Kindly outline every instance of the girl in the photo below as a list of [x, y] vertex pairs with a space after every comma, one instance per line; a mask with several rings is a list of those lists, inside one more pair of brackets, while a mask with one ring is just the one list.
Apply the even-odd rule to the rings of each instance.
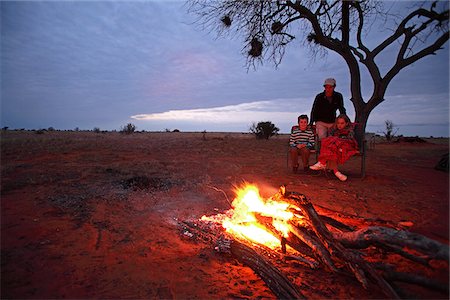
[[341, 173], [337, 168], [338, 164], [342, 164], [352, 156], [358, 153], [358, 145], [354, 137], [353, 128], [347, 115], [341, 114], [336, 118], [335, 123], [330, 132], [330, 136], [326, 137], [321, 140], [321, 148], [317, 163], [309, 168], [313, 170], [321, 170], [326, 168], [328, 162], [329, 168], [333, 170], [336, 177], [342, 181], [347, 180], [347, 176]]

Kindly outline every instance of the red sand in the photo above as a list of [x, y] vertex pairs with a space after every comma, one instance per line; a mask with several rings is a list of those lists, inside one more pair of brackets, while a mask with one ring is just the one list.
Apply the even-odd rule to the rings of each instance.
[[[336, 211], [368, 218], [379, 218], [393, 222], [410, 221], [414, 224], [410, 230], [445, 243], [449, 242], [449, 174], [433, 169], [441, 156], [448, 152], [448, 140], [432, 140], [424, 144], [401, 143], [377, 144], [375, 149], [368, 152], [366, 179], [357, 178], [360, 160], [352, 158], [341, 170], [350, 177], [346, 183], [331, 177], [293, 174], [286, 165], [287, 135], [258, 141], [248, 134], [229, 134], [207, 133], [204, 141], [201, 133], [139, 133], [124, 136], [118, 133], [49, 132], [40, 135], [30, 132], [7, 132], [1, 134], [1, 298], [201, 298], [275, 298], [272, 293], [252, 270], [214, 252], [211, 245], [193, 242], [181, 236], [177, 220], [199, 219], [204, 214], [210, 215], [230, 208], [228, 201], [233, 199], [233, 187], [244, 180], [261, 186], [263, 196], [270, 196], [283, 184], [287, 184], [289, 190], [304, 193], [313, 203]], [[291, 278], [307, 298], [379, 298], [384, 296], [377, 291], [365, 290], [353, 278], [300, 267]], [[420, 298], [445, 298], [449, 296], [403, 285], [411, 294]], [[444, 271], [424, 270], [448, 286], [448, 265], [440, 263]]]

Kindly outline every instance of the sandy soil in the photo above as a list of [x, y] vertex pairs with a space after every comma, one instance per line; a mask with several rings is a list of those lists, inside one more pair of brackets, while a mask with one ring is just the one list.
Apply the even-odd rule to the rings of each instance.
[[[449, 174], [433, 169], [442, 155], [448, 152], [448, 139], [430, 140], [426, 143], [381, 143], [367, 153], [367, 178], [358, 178], [360, 159], [352, 158], [341, 170], [350, 177], [345, 183], [333, 177], [293, 174], [286, 164], [288, 136], [284, 135], [265, 140], [257, 140], [249, 134], [229, 134], [207, 133], [205, 141], [200, 133], [137, 133], [130, 135], [115, 133], [71, 132], [47, 132], [43, 134], [7, 131], [1, 133], [1, 298], [162, 298], [166, 299], [275, 298], [272, 293], [252, 270], [214, 251], [211, 245], [189, 241], [180, 234], [179, 220], [192, 220], [227, 210], [230, 206], [227, 200], [233, 199], [233, 187], [245, 180], [261, 187], [263, 196], [271, 196], [281, 184], [287, 184], [289, 190], [306, 194], [313, 204], [348, 214], [397, 222], [410, 221], [413, 225], [410, 230], [445, 243], [449, 242]], [[383, 298], [378, 290], [364, 290], [353, 278], [327, 273], [324, 269], [314, 270], [299, 266], [292, 279], [307, 298]], [[404, 285], [412, 296], [422, 298], [448, 298], [448, 296]], [[448, 265], [442, 263], [437, 270], [423, 270], [448, 286]]]

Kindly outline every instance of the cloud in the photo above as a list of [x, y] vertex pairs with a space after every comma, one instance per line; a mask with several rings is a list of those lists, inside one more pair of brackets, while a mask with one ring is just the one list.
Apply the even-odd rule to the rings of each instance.
[[286, 105], [285, 101], [293, 101], [291, 100], [279, 100], [277, 101], [258, 101], [247, 103], [243, 103], [235, 105], [230, 105], [219, 107], [194, 109], [180, 110], [170, 110], [162, 113], [142, 114], [131, 116], [132, 119], [143, 121], [180, 121], [201, 122], [221, 123], [225, 124], [230, 123], [247, 123], [251, 121], [287, 120], [285, 119], [295, 120], [298, 113], [283, 109]]
[[[144, 126], [165, 124], [165, 127], [179, 126], [182, 124], [192, 130], [201, 130], [201, 128], [223, 128], [223, 131], [233, 131], [237, 128], [245, 128], [253, 122], [270, 121], [280, 128], [280, 132], [288, 134], [291, 126], [295, 124], [299, 114], [310, 114], [312, 100], [304, 98], [281, 98], [267, 100], [247, 102], [234, 105], [227, 105], [218, 107], [176, 110], [169, 110], [164, 112], [134, 115], [129, 118], [141, 122]], [[432, 129], [424, 135], [446, 135], [448, 124], [448, 94], [427, 94], [425, 95], [403, 95], [387, 96], [385, 101], [375, 108], [369, 117], [367, 130], [378, 131], [383, 129], [385, 120], [390, 120], [403, 129], [420, 127], [439, 128], [439, 134]], [[354, 118], [351, 105], [346, 105], [350, 118]], [[431, 102], [435, 105], [426, 105]]]
[[369, 123], [375, 125], [384, 124], [384, 120], [390, 120], [399, 125], [416, 124], [414, 125], [425, 124], [449, 124], [449, 95], [446, 93], [441, 93], [439, 94], [428, 94], [406, 95], [395, 95], [393, 96], [387, 95], [382, 103], [374, 109], [369, 118]]

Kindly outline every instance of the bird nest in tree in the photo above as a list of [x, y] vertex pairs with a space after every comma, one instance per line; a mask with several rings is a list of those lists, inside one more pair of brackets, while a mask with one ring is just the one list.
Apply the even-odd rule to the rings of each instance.
[[221, 21], [226, 27], [230, 27], [232, 23], [232, 22], [231, 18], [227, 15], [223, 16], [221, 19]]
[[255, 38], [253, 38], [250, 43], [251, 48], [250, 49], [248, 53], [251, 56], [256, 58], [261, 56], [263, 48], [263, 44], [262, 43], [259, 39]]
[[272, 33], [277, 33], [281, 32], [282, 28], [283, 28], [283, 24], [281, 22], [277, 21], [273, 22], [275, 23], [272, 23], [271, 27]]

